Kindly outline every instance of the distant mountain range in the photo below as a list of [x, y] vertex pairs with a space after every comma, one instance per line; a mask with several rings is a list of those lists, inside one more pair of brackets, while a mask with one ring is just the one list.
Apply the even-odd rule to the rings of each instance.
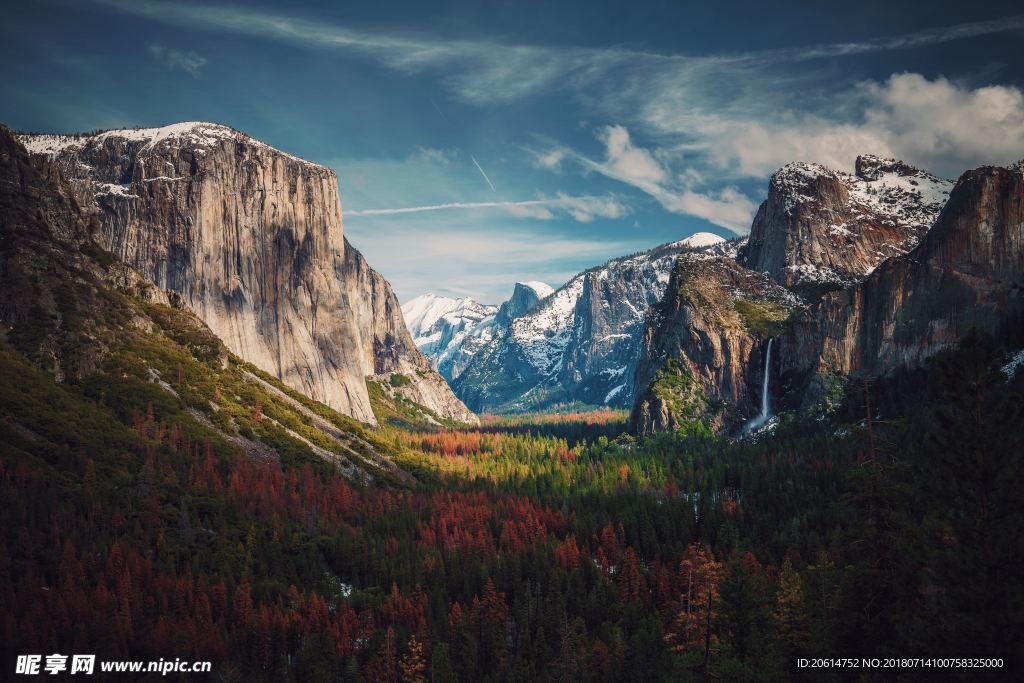
[[476, 411], [495, 411], [541, 409], [565, 402], [630, 407], [633, 394], [632, 379], [639, 353], [639, 345], [648, 309], [662, 297], [675, 258], [684, 251], [731, 248], [722, 237], [708, 233], [699, 233], [685, 239], [612, 261], [576, 275], [556, 291], [540, 282], [518, 283], [511, 298], [491, 313], [480, 318], [481, 312], [493, 310], [470, 299], [444, 299], [429, 294], [413, 299], [402, 308], [417, 344], [449, 381], [462, 400]]
[[[1021, 166], [969, 170], [955, 184], [898, 160], [866, 155], [857, 158], [853, 175], [811, 163], [791, 163], [774, 174], [747, 238], [728, 241], [705, 232], [581, 272], [555, 291], [505, 317], [470, 300], [446, 300], [433, 317], [421, 314], [438, 297], [422, 296], [403, 307], [417, 343], [469, 407], [478, 411], [522, 411], [572, 403], [631, 408], [633, 428], [640, 433], [675, 428], [694, 418], [725, 431], [737, 431], [763, 408], [763, 390], [768, 385], [773, 404], [785, 408], [827, 408], [831, 385], [861, 371], [877, 373], [917, 362], [956, 342], [972, 327], [1019, 336], [1021, 313]], [[778, 339], [768, 368], [767, 340]]]

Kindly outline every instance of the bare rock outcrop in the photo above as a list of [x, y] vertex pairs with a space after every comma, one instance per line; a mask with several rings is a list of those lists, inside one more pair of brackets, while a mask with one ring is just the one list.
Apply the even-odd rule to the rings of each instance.
[[[843, 291], [830, 294], [801, 316], [783, 337], [780, 352], [781, 372], [790, 376], [788, 384], [801, 388], [807, 378], [831, 372], [881, 374], [899, 365], [915, 365], [940, 350], [956, 344], [971, 328], [996, 333], [1005, 325], [1024, 319], [1024, 173], [1019, 166], [1011, 168], [985, 167], [969, 171], [959, 179], [937, 221], [917, 248], [908, 254], [885, 262], [862, 283]], [[804, 402], [814, 398], [804, 390]]]

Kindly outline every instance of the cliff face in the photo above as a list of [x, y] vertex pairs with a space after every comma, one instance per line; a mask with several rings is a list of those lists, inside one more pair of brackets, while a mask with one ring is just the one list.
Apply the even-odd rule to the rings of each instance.
[[495, 317], [496, 324], [505, 329], [516, 319], [528, 313], [537, 307], [542, 300], [554, 292], [552, 288], [544, 283], [538, 282], [523, 283], [517, 282], [514, 287], [512, 296], [499, 307]]
[[[71, 181], [80, 203], [97, 207], [101, 225], [100, 244], [158, 286], [180, 297], [232, 351], [305, 394], [365, 422], [375, 422], [365, 384], [366, 376], [427, 365], [410, 340], [390, 286], [343, 239], [340, 202], [335, 172], [276, 150], [238, 131], [212, 124], [184, 123], [157, 129], [110, 131], [90, 136], [22, 136], [29, 151], [51, 158]], [[444, 415], [465, 410], [452, 395], [431, 408]]]
[[79, 318], [85, 325], [68, 325], [71, 309], [70, 294], [73, 290], [92, 313], [102, 316], [105, 308], [99, 290], [92, 282], [101, 274], [99, 268], [87, 255], [100, 228], [95, 216], [80, 207], [72, 189], [62, 181], [56, 168], [44, 159], [35, 164], [7, 128], [0, 124], [0, 339], [8, 341], [60, 381], [89, 375], [103, 353], [103, 343], [93, 343], [88, 332], [89, 315]]
[[832, 371], [844, 374], [859, 372], [881, 373], [901, 364], [914, 365], [943, 348], [953, 345], [972, 327], [995, 332], [1003, 322], [1024, 316], [1024, 174], [1019, 166], [1011, 169], [986, 167], [966, 172], [958, 181], [935, 225], [914, 251], [883, 264], [862, 283], [847, 290], [831, 294], [806, 313], [782, 339], [779, 357], [794, 387], [802, 375]]
[[799, 302], [792, 294], [766, 276], [741, 267], [730, 258], [699, 254], [682, 254], [676, 262], [663, 301], [653, 309], [643, 339], [643, 344], [635, 379], [635, 400], [631, 416], [631, 426], [639, 435], [676, 429], [688, 420], [701, 420], [715, 429], [733, 429], [756, 414], [764, 368], [765, 339], [778, 332]]
[[767, 273], [780, 284], [810, 293], [845, 287], [862, 280], [886, 259], [905, 253], [915, 247], [934, 221], [947, 198], [953, 184], [895, 160], [863, 155], [858, 158], [854, 175], [838, 172], [817, 164], [795, 163], [785, 166], [772, 176], [767, 197], [757, 212], [747, 245], [740, 251], [739, 262], [750, 269]]

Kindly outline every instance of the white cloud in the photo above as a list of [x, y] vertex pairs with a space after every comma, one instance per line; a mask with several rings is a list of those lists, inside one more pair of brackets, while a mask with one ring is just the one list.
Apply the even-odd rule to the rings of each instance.
[[585, 223], [590, 222], [596, 218], [603, 218], [614, 219], [622, 217], [628, 213], [628, 209], [613, 197], [574, 197], [559, 193], [558, 197], [559, 207], [567, 211], [576, 221]]
[[191, 50], [185, 52], [154, 43], [147, 46], [147, 51], [152, 57], [172, 70], [180, 69], [189, 73], [194, 77], [198, 76], [200, 71], [207, 62], [206, 58]]
[[508, 214], [518, 218], [529, 218], [541, 220], [551, 220], [555, 218], [555, 214], [550, 209], [545, 206], [516, 204], [508, 204], [503, 207]]
[[722, 191], [702, 193], [687, 189], [666, 198], [665, 205], [669, 211], [695, 216], [729, 229], [738, 234], [745, 234], [749, 232], [753, 216], [758, 204], [734, 187], [726, 187]]
[[[514, 45], [488, 41], [356, 30], [345, 26], [235, 6], [143, 0], [99, 0], [102, 4], [156, 21], [203, 30], [218, 30], [290, 43], [305, 48], [344, 51], [406, 74], [426, 73], [436, 78], [458, 100], [488, 107], [557, 90], [586, 103], [589, 115], [623, 124], [605, 130], [607, 157], [596, 170], [639, 187], [667, 207], [707, 214], [735, 229], [744, 201], [731, 187], [738, 177], [763, 177], [790, 160], [809, 160], [849, 169], [857, 154], [866, 152], [893, 155], [942, 175], [955, 176], [971, 165], [1009, 162], [1024, 155], [1023, 102], [1019, 88], [996, 85], [977, 87], [911, 74], [896, 74], [883, 82], [850, 83], [834, 60], [853, 55], [910, 49], [1024, 29], [1024, 14], [854, 42], [800, 46], [743, 53], [691, 56], [621, 48]], [[671, 179], [683, 172], [670, 154], [683, 151], [689, 168], [699, 168], [704, 181]], [[551, 150], [536, 160], [542, 168], [560, 169], [566, 154]], [[638, 149], [625, 127], [650, 143], [651, 152]], [[729, 212], [711, 208], [730, 204]]]
[[[164, 0], [97, 0], [101, 4], [156, 21], [193, 28], [221, 30], [312, 47], [346, 50], [375, 59], [391, 68], [412, 73], [429, 69], [442, 71], [445, 83], [462, 99], [473, 102], [506, 102], [551, 89], [604, 83], [613, 91], [620, 89], [622, 79], [646, 81], [667, 74], [676, 78], [692, 70], [746, 70], [786, 62], [804, 61], [876, 52], [908, 49], [1024, 28], [1024, 14], [856, 42], [812, 45], [745, 53], [694, 57], [619, 48], [609, 49], [500, 44], [488, 41], [459, 40], [355, 30], [335, 24], [228, 5], [171, 3]], [[712, 81], [709, 86], [717, 89], [720, 82]]]
[[535, 159], [535, 163], [538, 167], [550, 170], [558, 170], [566, 156], [566, 152], [562, 149], [555, 148], [544, 152], [534, 152]]
[[[480, 301], [498, 303], [510, 296], [513, 282], [525, 280], [542, 280], [556, 286], [586, 267], [643, 247], [643, 242], [612, 240], [580, 234], [553, 234], [546, 227], [540, 232], [511, 224], [502, 225], [500, 230], [479, 230], [474, 216], [459, 214], [439, 222], [432, 219], [430, 214], [389, 218], [383, 217], [371, 224], [349, 223], [345, 230], [351, 242], [393, 285], [400, 299], [404, 301], [428, 291], [458, 296], [472, 296]], [[394, 249], [399, 241], [406, 248]], [[436, 264], [444, 264], [440, 272]]]
[[934, 166], [953, 164], [956, 168], [964, 169], [986, 163], [1009, 163], [1018, 159], [1024, 150], [1024, 94], [1018, 87], [990, 86], [974, 89], [962, 87], [942, 78], [929, 80], [918, 74], [907, 73], [892, 76], [886, 83], [868, 83], [863, 87], [871, 102], [865, 113], [864, 128], [878, 131], [885, 137], [896, 155]]
[[673, 155], [656, 150], [651, 151], [634, 144], [627, 129], [619, 125], [598, 130], [598, 138], [605, 143], [606, 159], [600, 163], [571, 150], [566, 153], [586, 171], [594, 171], [607, 177], [630, 185], [653, 197], [669, 212], [699, 217], [739, 234], [747, 234], [757, 204], [735, 187], [729, 186], [717, 191], [701, 192], [695, 189], [700, 184], [701, 176], [697, 171], [685, 170], [679, 174], [676, 181], [672, 181], [668, 172], [654, 157], [659, 156], [667, 158]]
[[[851, 122], [837, 122], [818, 115], [787, 112], [773, 120], [750, 120], [713, 117], [697, 122], [691, 119], [674, 126], [690, 135], [696, 129], [701, 141], [695, 145], [715, 166], [749, 176], [764, 176], [793, 160], [818, 162], [836, 168], [849, 169], [858, 154], [871, 153], [897, 157], [941, 175], [956, 177], [969, 168], [985, 164], [1008, 164], [1024, 155], [1024, 94], [1017, 88], [1003, 86], [963, 87], [943, 78], [930, 80], [916, 73], [893, 74], [887, 81], [858, 83], [850, 98], [857, 106]], [[663, 133], [673, 127], [663, 121]]]
[[617, 125], [605, 128], [601, 131], [600, 136], [606, 145], [606, 167], [617, 176], [630, 181], [648, 183], [663, 183], [666, 179], [666, 172], [648, 151], [632, 144], [629, 133], [625, 127]]

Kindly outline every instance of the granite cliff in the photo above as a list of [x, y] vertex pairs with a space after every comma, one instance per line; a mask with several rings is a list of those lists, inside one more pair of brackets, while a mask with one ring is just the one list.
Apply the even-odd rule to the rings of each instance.
[[365, 422], [375, 422], [365, 383], [366, 377], [402, 373], [426, 382], [421, 396], [438, 415], [468, 422], [475, 419], [443, 384], [428, 379], [433, 372], [411, 340], [390, 285], [344, 240], [337, 175], [331, 170], [277, 150], [241, 132], [217, 124], [183, 123], [160, 128], [117, 130], [87, 135], [21, 135], [21, 140], [31, 153], [49, 159], [68, 179], [79, 204], [95, 208], [100, 224], [98, 243], [199, 316], [232, 351], [310, 397]]
[[831, 372], [846, 375], [858, 373], [879, 374], [899, 365], [915, 365], [936, 352], [955, 344], [972, 328], [995, 333], [1024, 320], [1024, 173], [1019, 165], [1011, 168], [984, 167], [968, 171], [959, 179], [937, 221], [918, 246], [908, 254], [885, 262], [860, 284], [829, 295], [799, 317], [780, 339], [780, 371], [794, 392], [789, 403], [805, 405], [818, 397], [821, 378]]
[[[851, 376], [884, 374], [899, 366], [915, 366], [938, 351], [954, 345], [973, 328], [996, 333], [1019, 328], [1024, 317], [1024, 175], [1020, 165], [1009, 168], [985, 167], [966, 172], [954, 186], [898, 161], [860, 156], [853, 176], [810, 164], [790, 164], [772, 177], [767, 198], [756, 216], [749, 241], [739, 249], [735, 262], [727, 256], [697, 264], [692, 256], [680, 257], [663, 301], [650, 317], [636, 377], [632, 424], [639, 433], [677, 428], [689, 419], [699, 419], [718, 429], [734, 432], [754, 414], [764, 377], [770, 379], [770, 393], [784, 409], [807, 409], [827, 403], [833, 381]], [[764, 368], [766, 339], [775, 339], [771, 367]]]

